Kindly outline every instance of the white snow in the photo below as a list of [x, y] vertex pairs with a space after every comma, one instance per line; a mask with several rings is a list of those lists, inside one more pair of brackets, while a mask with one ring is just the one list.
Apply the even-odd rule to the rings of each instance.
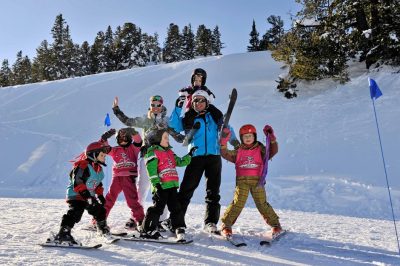
[[[395, 214], [400, 214], [400, 159], [399, 155], [400, 79], [396, 69], [384, 68], [368, 73], [361, 64], [351, 64], [351, 82], [341, 85], [330, 80], [299, 83], [298, 98], [287, 100], [275, 89], [277, 77], [283, 72], [281, 64], [273, 61], [267, 52], [259, 52], [206, 58], [71, 79], [20, 86], [0, 88], [0, 166], [2, 170], [0, 177], [0, 239], [0, 265], [40, 265], [44, 264], [71, 265], [130, 265], [153, 264], [200, 265], [365, 265], [400, 265], [399, 257], [371, 100], [369, 96], [368, 77], [375, 79], [384, 94], [375, 102]], [[141, 116], [146, 112], [150, 95], [161, 94], [170, 113], [177, 96], [177, 90], [189, 84], [191, 72], [196, 67], [205, 68], [208, 74], [207, 85], [216, 94], [215, 105], [223, 111], [227, 108], [229, 90], [234, 87], [238, 88], [239, 98], [230, 122], [237, 131], [242, 124], [253, 123], [259, 131], [258, 138], [262, 139], [262, 127], [267, 123], [273, 126], [277, 136], [280, 150], [271, 163], [266, 187], [269, 201], [279, 214], [282, 224], [291, 231], [270, 248], [259, 247], [260, 234], [268, 229], [250, 198], [234, 228], [234, 232], [245, 237], [248, 247], [236, 248], [223, 241], [210, 237], [201, 231], [204, 212], [204, 183], [199, 185], [186, 216], [189, 232], [194, 238], [194, 244], [182, 246], [120, 242], [91, 251], [42, 248], [36, 244], [45, 240], [50, 231], [56, 232], [67, 207], [63, 199], [71, 165], [68, 161], [80, 153], [88, 143], [97, 140], [107, 128], [103, 124], [106, 113], [110, 113], [112, 127], [118, 128], [122, 126], [112, 113], [111, 107], [114, 96], [119, 96], [121, 109], [129, 116]], [[232, 199], [235, 182], [233, 165], [224, 161], [221, 191], [222, 213]], [[111, 213], [108, 221], [114, 229], [120, 228], [129, 216], [128, 208], [121, 199]], [[85, 214], [81, 222], [74, 227], [73, 235], [84, 243], [97, 243], [101, 240], [81, 228], [89, 222], [90, 216]], [[188, 151], [172, 141], [176, 154], [183, 155]], [[110, 185], [111, 169], [107, 166], [105, 184]]]

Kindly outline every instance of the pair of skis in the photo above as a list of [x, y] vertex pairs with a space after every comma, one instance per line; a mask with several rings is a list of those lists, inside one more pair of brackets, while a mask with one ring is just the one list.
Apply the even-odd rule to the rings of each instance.
[[[224, 116], [223, 121], [222, 128], [228, 127], [229, 121], [234, 107], [237, 99], [237, 92], [236, 88], [233, 88], [229, 97], [230, 98], [227, 111]], [[188, 146], [189, 144], [192, 140], [195, 134], [198, 130], [200, 127], [200, 123], [198, 122], [193, 125], [194, 126], [190, 130], [186, 135], [183, 142], [183, 146]]]
[[[262, 239], [259, 243], [260, 246], [268, 246], [272, 245], [273, 242], [278, 240], [287, 233], [287, 230], [283, 230], [279, 233], [273, 235], [271, 231], [262, 236], [263, 240]], [[247, 246], [247, 243], [242, 240], [233, 234], [228, 236], [223, 236], [220, 231], [218, 231], [214, 233], [210, 233], [210, 234], [218, 237], [218, 238], [222, 238], [227, 241], [231, 244], [236, 247], [242, 247]]]

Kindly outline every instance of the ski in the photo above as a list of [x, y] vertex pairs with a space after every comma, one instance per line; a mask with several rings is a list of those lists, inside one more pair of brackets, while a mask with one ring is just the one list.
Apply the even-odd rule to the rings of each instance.
[[264, 236], [265, 239], [260, 241], [259, 245], [260, 244], [262, 246], [270, 246], [273, 242], [278, 240], [287, 233], [287, 230], [283, 230], [278, 234], [273, 236], [271, 232], [269, 232], [266, 234]]
[[230, 243], [236, 247], [240, 247], [247, 246], [247, 244], [246, 243], [242, 241], [239, 241], [232, 235], [228, 236], [223, 237]]
[[186, 146], [190, 145], [189, 144], [192, 140], [196, 132], [197, 132], [201, 125], [200, 126], [200, 122], [196, 122], [193, 126], [185, 136], [184, 141], [183, 139], [183, 144], [181, 145]]
[[223, 120], [223, 124], [222, 128], [224, 128], [228, 127], [229, 121], [234, 107], [237, 99], [237, 92], [236, 88], [233, 88], [231, 93], [229, 97], [230, 98], [227, 111], [224, 116]]
[[[111, 235], [119, 237], [127, 236], [129, 234], [126, 232], [111, 232], [110, 231]], [[81, 229], [86, 231], [97, 232], [97, 228], [90, 226], [86, 227], [81, 228]]]
[[101, 245], [103, 244], [98, 244], [91, 246], [82, 245], [78, 244], [74, 244], [67, 242], [55, 243], [57, 242], [45, 242], [47, 243], [43, 243], [39, 244], [40, 246], [45, 247], [65, 248], [80, 249], [97, 249], [103, 246]]
[[143, 238], [135, 236], [132, 236], [128, 237], [124, 237], [121, 239], [128, 241], [144, 242], [148, 242], [164, 244], [169, 244], [173, 245], [180, 244], [188, 244], [193, 242], [193, 240], [178, 240], [174, 237], [164, 238], [159, 239], [155, 239]]

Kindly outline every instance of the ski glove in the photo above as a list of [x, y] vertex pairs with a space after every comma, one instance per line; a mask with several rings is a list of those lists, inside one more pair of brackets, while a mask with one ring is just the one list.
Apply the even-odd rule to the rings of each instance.
[[176, 101], [175, 106], [181, 108], [182, 108], [186, 98], [186, 96], [179, 96]]
[[104, 133], [101, 137], [103, 140], [106, 140], [112, 136], [116, 133], [116, 130], [112, 128], [113, 129], [111, 129]]
[[103, 207], [105, 206], [106, 200], [103, 195], [97, 195], [97, 198], [100, 202]]
[[89, 200], [87, 199], [91, 198], [91, 196], [90, 192], [86, 189], [87, 190], [84, 190], [78, 193], [83, 197], [81, 198], [84, 198], [85, 200]]
[[230, 140], [231, 134], [231, 133], [229, 128], [223, 128], [221, 135], [220, 142], [220, 143], [222, 146], [226, 146], [229, 140]]
[[276, 141], [276, 137], [275, 137], [273, 128], [269, 125], [265, 125], [264, 129], [263, 130], [263, 131], [266, 136], [269, 135], [270, 139], [270, 140], [275, 142]]
[[198, 148], [198, 146], [195, 146], [191, 148], [188, 154], [189, 155], [192, 157], [194, 153]]

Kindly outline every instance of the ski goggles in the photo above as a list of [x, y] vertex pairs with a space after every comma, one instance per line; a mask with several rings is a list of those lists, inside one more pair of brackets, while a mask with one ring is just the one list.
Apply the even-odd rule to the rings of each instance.
[[205, 99], [201, 99], [197, 98], [193, 100], [193, 103], [205, 103], [208, 101]]
[[153, 104], [152, 102], [151, 107], [158, 107], [158, 108], [162, 106], [162, 104]]
[[163, 103], [163, 99], [160, 95], [157, 95], [150, 97], [150, 102], [158, 101], [162, 103]]

